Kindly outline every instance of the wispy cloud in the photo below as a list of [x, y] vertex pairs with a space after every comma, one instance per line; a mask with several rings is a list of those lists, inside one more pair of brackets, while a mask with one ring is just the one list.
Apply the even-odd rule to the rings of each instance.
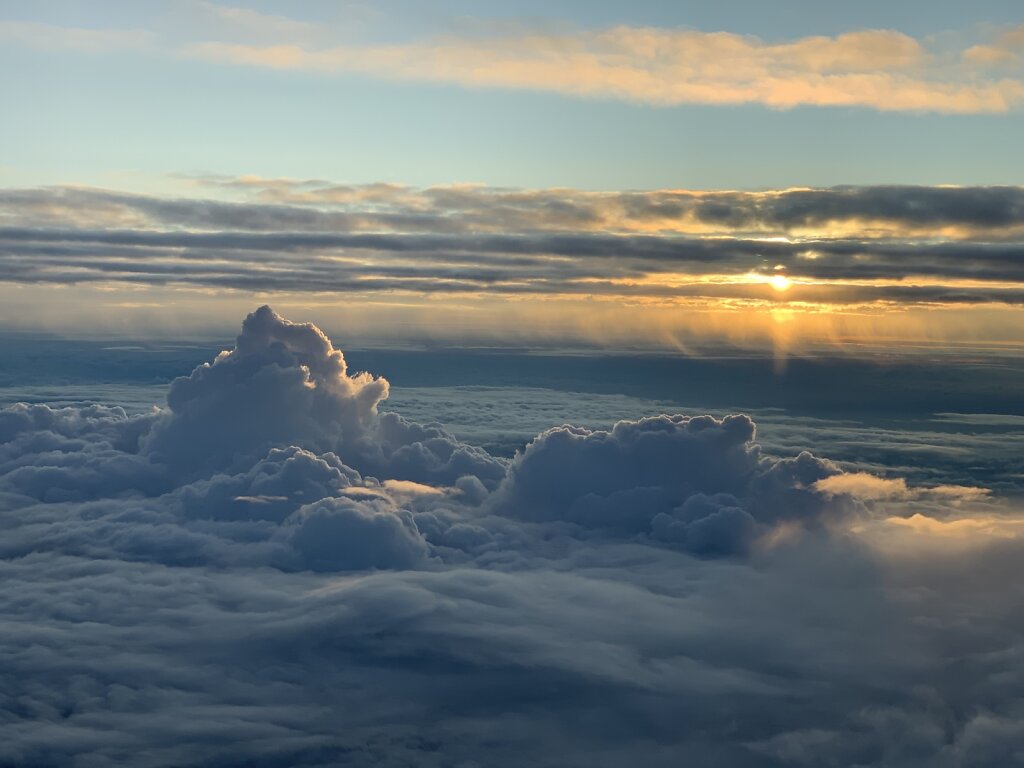
[[132, 51], [142, 51], [152, 48], [157, 42], [156, 33], [142, 29], [115, 29], [72, 27], [25, 21], [0, 20], [0, 40], [7, 44], [18, 44], [46, 52], [65, 51], [88, 54]]
[[554, 33], [531, 30], [481, 37], [458, 37], [379, 46], [311, 47], [293, 44], [259, 45], [205, 41], [187, 45], [185, 55], [239, 65], [331, 73], [357, 72], [395, 79], [457, 84], [468, 87], [540, 90], [576, 96], [618, 99], [661, 106], [688, 104], [736, 105], [753, 103], [784, 109], [800, 106], [852, 106], [887, 111], [921, 111], [951, 113], [999, 113], [1024, 104], [1024, 83], [1018, 77], [977, 75], [976, 68], [983, 58], [976, 48], [970, 56], [950, 57], [916, 39], [893, 30], [858, 30], [834, 36], [811, 36], [775, 44], [754, 36], [683, 29], [621, 26], [607, 29]]
[[47, 50], [62, 49], [85, 53], [152, 48], [168, 55], [239, 66], [329, 74], [358, 74], [389, 79], [484, 88], [521, 89], [660, 106], [691, 104], [725, 105], [758, 104], [783, 110], [801, 106], [870, 108], [875, 110], [950, 113], [1004, 113], [1024, 105], [1024, 64], [1019, 49], [1024, 27], [1009, 27], [985, 34], [959, 35], [968, 40], [955, 49], [889, 29], [858, 29], [831, 36], [818, 35], [771, 41], [752, 35], [674, 27], [556, 28], [510, 24], [479, 24], [447, 35], [383, 43], [352, 35], [353, 23], [301, 20], [197, 0], [183, 5], [178, 23], [156, 30], [105, 30], [12, 21], [0, 22], [0, 39]]
[[1019, 67], [1024, 61], [1024, 24], [1003, 29], [989, 42], [972, 46], [965, 51], [963, 57], [966, 63], [981, 68], [1008, 68]]

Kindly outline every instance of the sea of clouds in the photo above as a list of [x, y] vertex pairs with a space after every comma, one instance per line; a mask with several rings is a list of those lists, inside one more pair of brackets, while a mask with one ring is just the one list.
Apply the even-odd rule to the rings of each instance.
[[[420, 424], [381, 409], [390, 388], [385, 379], [349, 371], [344, 356], [315, 325], [291, 323], [264, 306], [247, 317], [235, 347], [170, 384], [166, 407], [140, 414], [109, 406], [12, 405], [0, 411], [0, 661], [0, 766], [623, 765], [1005, 766], [1024, 759], [1024, 553], [1013, 517], [972, 516], [966, 488], [921, 489], [843, 469], [806, 451], [779, 458], [762, 452], [749, 416], [657, 415], [599, 430], [570, 426], [547, 429], [509, 460], [462, 442], [437, 424]], [[912, 514], [944, 505], [960, 516], [941, 519]]]

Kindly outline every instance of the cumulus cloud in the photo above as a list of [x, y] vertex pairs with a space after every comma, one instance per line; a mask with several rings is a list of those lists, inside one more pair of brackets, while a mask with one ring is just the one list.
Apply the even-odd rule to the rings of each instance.
[[836, 508], [813, 486], [817, 480], [840, 474], [836, 467], [805, 452], [794, 459], [779, 460], [762, 456], [754, 440], [755, 426], [748, 416], [728, 416], [720, 420], [709, 416], [687, 417], [678, 415], [619, 422], [609, 432], [568, 426], [543, 433], [516, 456], [494, 498], [495, 507], [506, 514], [534, 521], [566, 521], [587, 529], [599, 529], [646, 535], [702, 554], [744, 553], [760, 532], [785, 520], [816, 524]]
[[153, 460], [190, 473], [208, 473], [211, 468], [237, 468], [249, 465], [270, 448], [297, 444], [314, 451], [340, 453], [359, 470], [367, 470], [378, 476], [453, 483], [461, 476], [476, 474], [482, 481], [492, 483], [504, 473], [502, 463], [473, 447], [459, 443], [441, 428], [411, 424], [395, 414], [378, 414], [378, 406], [388, 395], [388, 381], [365, 373], [349, 375], [344, 357], [315, 325], [290, 323], [265, 306], [247, 317], [234, 349], [170, 384], [166, 409], [142, 441], [141, 450]]
[[300, 555], [302, 565], [314, 571], [364, 570], [370, 568], [413, 569], [427, 558], [429, 549], [410, 512], [391, 508], [384, 500], [358, 500], [346, 498], [325, 498], [313, 504], [302, 507], [285, 521], [287, 539]]
[[292, 324], [275, 315], [269, 307], [263, 307], [246, 318], [234, 350], [221, 354], [213, 363], [200, 366], [191, 375], [172, 381], [167, 398], [168, 412], [145, 439], [144, 450], [162, 462], [203, 468], [232, 466], [239, 459], [251, 463], [251, 452], [264, 453], [269, 447], [299, 443], [322, 452], [331, 450], [343, 441], [355, 446], [373, 426], [378, 404], [388, 396], [388, 381], [365, 374], [349, 376], [344, 357], [315, 326]]
[[[0, 572], [7, 596], [1, 602], [0, 765], [183, 765], [609, 765], [676, 765], [680, 759], [743, 766], [816, 764], [996, 766], [1021, 750], [1020, 618], [1020, 527], [983, 520], [892, 523], [869, 479], [805, 452], [779, 459], [758, 448], [751, 418], [665, 415], [620, 422], [608, 431], [565, 426], [544, 431], [508, 463], [461, 442], [437, 426], [417, 424], [382, 411], [389, 384], [370, 374], [351, 374], [341, 351], [315, 326], [288, 322], [264, 306], [247, 317], [235, 346], [169, 386], [167, 408], [133, 417], [120, 408], [17, 405], [0, 411]], [[949, 534], [998, 530], [974, 549], [948, 550]], [[919, 538], [913, 547], [882, 547], [888, 529]], [[933, 502], [954, 493], [935, 487]]]
[[218, 519], [263, 519], [281, 522], [303, 504], [324, 498], [339, 496], [351, 487], [363, 487], [363, 480], [359, 473], [347, 466], [333, 453], [316, 454], [295, 446], [274, 448], [244, 472], [236, 475], [219, 473], [210, 478], [183, 486], [178, 491], [185, 513], [191, 517]]

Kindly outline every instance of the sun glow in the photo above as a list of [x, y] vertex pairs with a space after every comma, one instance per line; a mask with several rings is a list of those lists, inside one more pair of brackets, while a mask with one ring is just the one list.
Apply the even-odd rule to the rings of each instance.
[[783, 292], [789, 289], [792, 283], [789, 278], [782, 274], [775, 274], [770, 278], [770, 283], [776, 291]]

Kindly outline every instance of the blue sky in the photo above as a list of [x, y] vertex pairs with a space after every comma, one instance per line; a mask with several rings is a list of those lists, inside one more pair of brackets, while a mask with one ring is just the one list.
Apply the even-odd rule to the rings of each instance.
[[74, 332], [174, 334], [225, 332], [243, 311], [263, 303], [376, 338], [540, 345], [570, 343], [692, 349], [695, 341], [770, 348], [775, 355], [855, 340], [1018, 344], [1024, 336], [1021, 236], [1024, 232], [1024, 165], [1024, 16], [1019, 3], [601, 2], [542, 3], [270, 2], [164, 0], [146, 3], [0, 2], [0, 96], [9, 107], [0, 123], [0, 321], [7, 327]]
[[436, 78], [424, 82], [367, 72], [282, 70], [179, 55], [174, 51], [197, 41], [228, 39], [259, 45], [270, 44], [288, 19], [309, 24], [315, 48], [487, 37], [497, 24], [570, 36], [620, 25], [755, 35], [766, 44], [867, 30], [896, 30], [938, 53], [987, 42], [1024, 19], [1018, 3], [629, 3], [518, 3], [515, 7], [478, 3], [415, 4], [249, 3], [246, 10], [267, 16], [261, 26], [210, 24], [215, 5], [190, 2], [79, 4], [77, 3], [0, 4], [2, 22], [34, 22], [61, 29], [134, 30], [150, 36], [142, 45], [83, 51], [78, 46], [38, 45], [10, 32], [0, 53], [0, 95], [12, 106], [0, 127], [0, 142], [11, 150], [0, 160], [0, 182], [10, 187], [71, 182], [160, 192], [174, 188], [173, 174], [214, 174], [327, 179], [356, 183], [384, 180], [419, 185], [470, 182], [504, 186], [609, 189], [658, 188], [768, 188], [872, 183], [1009, 184], [1019, 181], [1024, 162], [1012, 149], [1024, 127], [1017, 107], [993, 114], [881, 111], [869, 107], [796, 105], [786, 110], [760, 104], [650, 104], [602, 94], [579, 95], [533, 89], [471, 86]]

